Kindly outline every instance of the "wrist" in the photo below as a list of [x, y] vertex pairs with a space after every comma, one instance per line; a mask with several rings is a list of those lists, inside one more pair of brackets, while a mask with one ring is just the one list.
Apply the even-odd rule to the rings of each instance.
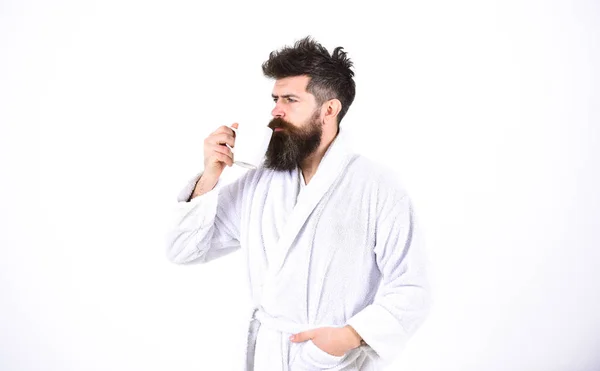
[[204, 194], [210, 191], [215, 187], [218, 182], [218, 178], [211, 177], [210, 175], [203, 174], [196, 184], [190, 198], [191, 199]]
[[346, 325], [343, 329], [345, 330], [349, 345], [353, 348], [351, 349], [357, 348], [363, 344], [364, 342], [362, 338], [351, 325]]

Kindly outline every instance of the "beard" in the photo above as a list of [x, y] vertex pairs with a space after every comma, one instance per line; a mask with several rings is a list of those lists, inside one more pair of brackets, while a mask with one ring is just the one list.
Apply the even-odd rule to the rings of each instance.
[[264, 167], [270, 169], [278, 171], [290, 171], [295, 169], [307, 158], [316, 151], [321, 142], [322, 130], [322, 126], [319, 120], [319, 111], [316, 111], [310, 119], [307, 125], [299, 128], [280, 118], [274, 118], [268, 125], [271, 129], [282, 128], [282, 131], [274, 132], [268, 147], [265, 160]]

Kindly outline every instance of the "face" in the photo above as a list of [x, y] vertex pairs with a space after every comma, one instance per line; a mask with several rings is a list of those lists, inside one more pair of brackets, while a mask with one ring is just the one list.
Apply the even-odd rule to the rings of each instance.
[[295, 76], [276, 80], [272, 93], [272, 97], [275, 103], [275, 106], [271, 113], [274, 118], [279, 117], [296, 126], [301, 126], [306, 123], [309, 118], [312, 117], [317, 105], [314, 95], [306, 91], [307, 86], [310, 80], [309, 76]]
[[268, 127], [275, 129], [266, 154], [265, 168], [281, 171], [289, 171], [294, 169], [304, 160], [314, 153], [321, 143], [322, 131], [322, 122], [321, 113], [314, 96], [305, 90], [310, 78], [304, 76], [297, 76], [280, 79], [276, 81], [272, 94], [275, 106], [272, 112], [273, 118]]

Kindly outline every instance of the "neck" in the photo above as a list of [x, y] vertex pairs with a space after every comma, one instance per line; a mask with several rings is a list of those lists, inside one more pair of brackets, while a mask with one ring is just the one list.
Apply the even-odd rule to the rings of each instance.
[[309, 182], [316, 172], [321, 161], [331, 144], [333, 142], [337, 135], [326, 140], [322, 140], [322, 141], [318, 148], [308, 157], [300, 164], [300, 167], [306, 184], [310, 183]]

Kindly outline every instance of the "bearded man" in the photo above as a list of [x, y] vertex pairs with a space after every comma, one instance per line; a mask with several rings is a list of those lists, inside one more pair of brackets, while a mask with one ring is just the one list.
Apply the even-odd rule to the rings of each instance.
[[322, 45], [308, 37], [272, 53], [262, 67], [265, 76], [275, 79], [272, 95], [275, 105], [269, 125], [274, 131], [263, 164], [228, 185], [218, 185], [225, 166], [232, 166], [235, 157], [229, 147], [235, 147], [235, 132], [228, 126], [222, 126], [204, 140], [204, 170], [185, 187], [178, 198], [176, 224], [168, 235], [167, 255], [173, 263], [207, 262], [238, 250], [244, 254], [253, 306], [249, 320], [245, 362], [239, 370], [377, 370], [394, 359], [427, 316], [430, 300], [423, 247], [420, 240], [412, 204], [405, 190], [387, 169], [350, 150], [340, 134], [340, 125], [355, 97], [352, 63], [340, 46], [330, 54]]

